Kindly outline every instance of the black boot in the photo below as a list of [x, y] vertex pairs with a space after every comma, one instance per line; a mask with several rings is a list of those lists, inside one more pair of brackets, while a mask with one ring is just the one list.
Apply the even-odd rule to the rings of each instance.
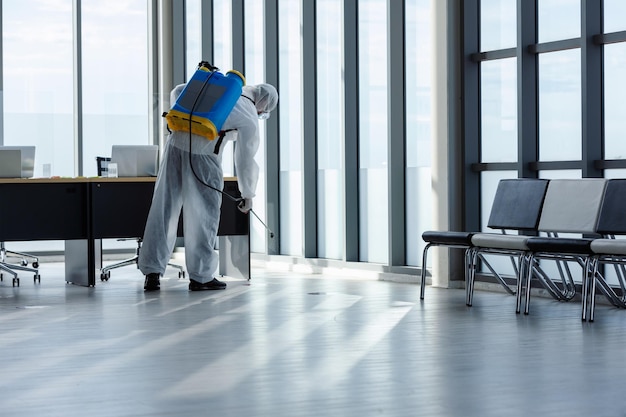
[[189, 291], [215, 290], [221, 290], [226, 288], [227, 284], [218, 280], [214, 277], [213, 280], [205, 283], [201, 283], [190, 278]]
[[146, 291], [155, 291], [160, 290], [160, 274], [156, 273], [151, 273], [145, 276], [144, 289]]

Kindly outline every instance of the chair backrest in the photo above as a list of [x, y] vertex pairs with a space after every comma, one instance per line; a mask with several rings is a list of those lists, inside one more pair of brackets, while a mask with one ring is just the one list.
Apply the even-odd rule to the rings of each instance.
[[607, 183], [605, 192], [598, 221], [597, 232], [604, 235], [626, 235], [626, 217], [625, 213], [626, 207], [626, 179], [609, 179]]
[[536, 230], [538, 225], [540, 215], [549, 181], [544, 179], [502, 179], [498, 184], [488, 223], [488, 227], [494, 229], [523, 230]]
[[602, 178], [584, 178], [580, 179], [556, 179], [550, 180], [547, 191], [539, 224], [539, 231], [550, 232], [574, 233], [591, 234], [596, 233], [599, 214], [602, 203], [607, 180]]

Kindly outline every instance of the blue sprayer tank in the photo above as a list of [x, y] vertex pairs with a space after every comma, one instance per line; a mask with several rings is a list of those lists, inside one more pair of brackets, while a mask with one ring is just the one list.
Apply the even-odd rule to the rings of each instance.
[[242, 88], [245, 84], [245, 77], [237, 71], [231, 70], [224, 74], [218, 72], [216, 68], [203, 61], [187, 84], [171, 109], [165, 114], [170, 130], [190, 132], [205, 137], [209, 140], [215, 140], [224, 122], [234, 107], [242, 92]]

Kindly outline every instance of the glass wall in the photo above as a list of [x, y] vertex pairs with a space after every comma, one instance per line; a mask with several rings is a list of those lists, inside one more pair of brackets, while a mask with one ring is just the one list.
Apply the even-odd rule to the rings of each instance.
[[515, 162], [518, 158], [517, 149], [517, 86], [516, 57], [483, 62], [481, 68], [481, 162]]
[[582, 155], [581, 122], [581, 73], [580, 50], [576, 49], [543, 54], [539, 56], [539, 159], [543, 161], [580, 160]]
[[344, 86], [343, 82], [342, 43], [337, 40], [342, 39], [343, 29], [343, 14], [341, 2], [330, 0], [318, 0], [317, 5], [317, 54], [318, 150], [318, 256], [322, 258], [342, 259], [344, 254], [344, 212], [343, 197], [344, 193], [343, 164], [344, 157], [343, 146], [343, 111], [344, 103], [343, 96]]
[[[360, 0], [354, 3], [332, 0], [315, 1], [316, 19], [302, 19], [302, 1], [286, 0], [275, 1], [184, 0], [184, 25], [174, 21], [174, 30], [182, 30], [185, 38], [184, 64], [184, 74], [189, 79], [201, 59], [210, 59], [222, 72], [232, 68], [239, 38], [232, 30], [241, 17], [232, 14], [243, 9], [244, 68], [233, 68], [243, 72], [249, 85], [267, 81], [267, 74], [279, 82], [280, 110], [269, 122], [280, 149], [270, 160], [274, 166], [266, 166], [265, 122], [260, 121], [262, 141], [257, 157], [261, 168], [254, 208], [261, 219], [278, 222], [281, 255], [302, 256], [304, 243], [304, 191], [318, 194], [316, 214], [305, 221], [316, 222], [316, 251], [319, 258], [339, 260], [346, 258], [346, 242], [358, 242], [358, 261], [387, 264], [389, 256], [389, 205], [397, 204], [389, 199], [388, 106], [388, 0]], [[74, 1], [61, 0], [51, 9], [42, 1], [3, 2], [3, 61], [4, 85], [3, 142], [9, 144], [32, 142], [39, 148], [35, 175], [41, 175], [43, 163], [52, 165], [52, 175], [96, 175], [95, 156], [109, 156], [111, 144], [154, 143], [151, 119], [153, 113], [150, 66], [152, 40], [149, 33], [152, 3], [141, 0], [129, 0], [115, 6], [104, 7], [94, 0], [82, 0], [80, 33], [73, 33]], [[433, 0], [405, 0], [405, 21], [395, 23], [406, 26], [406, 157], [404, 169], [406, 198], [401, 201], [407, 214], [405, 243], [407, 264], [418, 267], [423, 243], [419, 233], [431, 227], [432, 104], [433, 46]], [[304, 166], [303, 145], [303, 103], [317, 106], [316, 165]], [[203, 7], [211, 7], [213, 19], [212, 57], [201, 57], [203, 33], [201, 18]], [[315, 70], [303, 72], [303, 29], [315, 36]], [[351, 162], [349, 181], [358, 181], [358, 211], [346, 214], [346, 161]], [[352, 62], [354, 86], [346, 84], [344, 44], [358, 45], [358, 63]], [[252, 218], [252, 251], [264, 253], [267, 249], [265, 228]], [[352, 161], [345, 151], [346, 102], [349, 106], [350, 126], [358, 126], [358, 137], [350, 138], [350, 145], [358, 149]], [[278, 196], [266, 196], [266, 173], [278, 173]], [[231, 146], [223, 150], [224, 175], [234, 175]], [[304, 175], [315, 175], [317, 190], [305, 190]], [[303, 85], [316, 85], [315, 97], [303, 97]], [[495, 82], [514, 83], [514, 78], [504, 78], [508, 67], [495, 70], [503, 78]], [[80, 67], [74, 61], [74, 42], [80, 41]], [[276, 28], [265, 28], [265, 16], [277, 22]], [[503, 34], [511, 25], [494, 20]], [[267, 214], [266, 202], [280, 202]], [[82, 131], [75, 132], [75, 120], [82, 121]], [[511, 123], [508, 106], [501, 115]], [[315, 75], [315, 80], [303, 79], [303, 73]], [[506, 10], [507, 2], [491, 0]], [[349, 224], [346, 216], [354, 214], [355, 224]], [[350, 247], [352, 260], [356, 260], [356, 247]], [[265, 38], [275, 29], [276, 40]], [[509, 97], [495, 95], [504, 104]], [[355, 13], [343, 14], [351, 6]], [[314, 30], [304, 24], [316, 23]], [[508, 15], [501, 11], [497, 17]]]
[[[4, 89], [2, 93], [3, 119], [2, 145], [34, 145], [36, 149], [34, 176], [43, 176], [43, 165], [50, 166], [50, 175], [71, 176], [77, 175], [76, 152], [73, 118], [74, 110], [74, 89], [72, 15], [72, 0], [61, 1], [53, 8], [38, 1], [2, 2], [2, 68]], [[6, 248], [15, 251], [63, 250], [63, 242], [9, 242]], [[40, 35], [48, 32], [47, 36]]]
[[604, 12], [603, 16], [604, 32], [608, 33], [626, 30], [626, 3], [622, 0], [603, 0], [603, 6]]
[[[73, 42], [72, 23], [72, 0], [58, 1], [55, 7], [33, 0], [2, 3], [2, 42], [3, 54], [2, 59], [3, 81], [3, 145], [36, 145], [35, 176], [41, 176], [43, 164], [52, 164], [52, 175], [73, 176], [78, 174], [75, 162], [76, 143], [73, 130], [74, 98]], [[93, 156], [90, 164], [96, 166]]]
[[406, 216], [406, 261], [408, 265], [416, 266], [421, 264], [421, 254], [425, 245], [421, 237], [423, 231], [432, 229], [432, 214], [431, 205], [426, 203], [421, 197], [431, 192], [432, 140], [432, 91], [431, 87], [433, 60], [432, 35], [433, 29], [431, 19], [434, 0], [407, 0], [406, 8], [406, 120], [406, 212], [411, 214]]
[[[148, 83], [148, 6], [144, 0], [130, 0], [114, 7], [92, 0], [82, 0], [81, 5], [81, 33], [76, 33], [73, 28], [73, 17], [76, 12], [72, 0], [54, 2], [28, 1], [2, 2], [3, 28], [2, 38], [3, 46], [2, 66], [3, 78], [3, 144], [8, 145], [36, 145], [35, 176], [43, 176], [43, 165], [50, 167], [50, 174], [56, 176], [97, 176], [96, 156], [110, 156], [112, 144], [151, 144], [150, 114], [152, 110], [151, 92]], [[62, 242], [11, 242], [11, 249], [27, 251], [54, 251], [63, 249]], [[79, 67], [75, 67], [74, 45], [80, 35]], [[77, 120], [82, 120], [82, 130], [76, 130]], [[77, 77], [79, 68], [81, 77]]]
[[359, 12], [359, 115], [360, 119], [359, 134], [359, 225], [360, 261], [380, 263], [388, 263], [388, 189], [387, 102], [387, 66], [384, 62], [387, 52], [387, 28], [386, 13], [380, 13], [387, 8], [386, 0], [367, 0], [358, 2]]
[[623, 72], [626, 65], [626, 43], [618, 43], [605, 46], [604, 57], [604, 73], [605, 95], [604, 99], [605, 119], [605, 135], [604, 158], [609, 159], [626, 159], [626, 140], [624, 140], [624, 132], [626, 132], [626, 108], [623, 104], [623, 99], [626, 95], [626, 79]]
[[[233, 50], [232, 37], [232, 0], [213, 0], [213, 21], [214, 29], [213, 33], [214, 39], [214, 60], [213, 65], [219, 68], [220, 72], [224, 73], [232, 69], [232, 54]], [[235, 176], [233, 153], [233, 141], [228, 141], [221, 149], [223, 172], [224, 176]], [[235, 69], [237, 70], [243, 73], [242, 69]]]
[[185, 44], [186, 46], [185, 57], [186, 80], [189, 80], [194, 74], [199, 62], [203, 60], [210, 60], [210, 57], [206, 57], [202, 56], [202, 24], [201, 20], [202, 12], [202, 7], [201, 0], [185, 0]]
[[[253, 85], [266, 82], [265, 77], [265, 49], [262, 35], [265, 31], [264, 12], [264, 1], [256, 0], [245, 0], [244, 5], [244, 25], [245, 70], [244, 74], [248, 85]], [[260, 144], [255, 159], [259, 166], [259, 179], [253, 204], [253, 209], [261, 219], [266, 219], [266, 166], [265, 155], [266, 149], [265, 120], [259, 120], [260, 133]], [[266, 240], [267, 232], [261, 223], [252, 218], [251, 225], [251, 251], [264, 253], [266, 249]]]
[[151, 100], [148, 72], [148, 20], [146, 0], [129, 0], [124, 2], [124, 7], [114, 7], [97, 0], [82, 0], [82, 58], [83, 152], [84, 176], [97, 176], [96, 156], [110, 156], [112, 144], [147, 144], [152, 143], [150, 124]]
[[[464, 45], [480, 44], [480, 51], [467, 51], [480, 68], [478, 127], [481, 150], [480, 160], [471, 163], [466, 175], [472, 177], [477, 170], [480, 176], [481, 208], [481, 224], [484, 231], [490, 206], [490, 193], [499, 178], [507, 177], [513, 172], [518, 176], [552, 179], [590, 177], [618, 178], [626, 172], [626, 147], [622, 138], [626, 117], [622, 103], [626, 90], [622, 69], [626, 63], [626, 3], [618, 0], [606, 0], [595, 2], [576, 0], [539, 0], [535, 2], [511, 1], [500, 0], [476, 0], [471, 3], [480, 11], [480, 35], [476, 35], [471, 19], [466, 22]], [[465, 132], [465, 149], [473, 149], [472, 129]], [[510, 31], [514, 22], [520, 21], [515, 37], [510, 34], [502, 35], [502, 31]], [[474, 83], [472, 68], [464, 80], [469, 86]], [[511, 39], [522, 40], [522, 45], [511, 44]], [[465, 192], [470, 194], [475, 190], [472, 185]], [[501, 15], [505, 8], [511, 16]], [[464, 122], [473, 127], [477, 121]], [[505, 48], [518, 48], [513, 52]], [[551, 265], [549, 271], [556, 274]]]
[[279, 34], [279, 73], [280, 99], [280, 134], [279, 145], [280, 149], [279, 162], [280, 174], [279, 178], [280, 186], [280, 253], [287, 255], [303, 255], [303, 238], [302, 157], [302, 51], [302, 28], [301, 7], [300, 3], [289, 0], [279, 0], [278, 4]]
[[480, 0], [480, 29], [481, 33], [480, 40], [480, 50], [485, 51], [496, 50], [515, 47], [517, 43], [516, 40], [516, 4], [517, 0]]
[[[604, 92], [605, 128], [604, 159], [626, 159], [626, 142], [623, 138], [626, 127], [626, 109], [623, 105], [623, 99], [626, 95], [626, 82], [623, 71], [626, 65], [626, 42], [604, 45]], [[626, 30], [626, 2], [618, 0], [604, 0], [604, 32], [608, 33]]]
[[581, 15], [581, 5], [580, 0], [537, 0], [538, 42], [542, 43], [580, 37], [580, 33], [581, 27], [580, 23]]

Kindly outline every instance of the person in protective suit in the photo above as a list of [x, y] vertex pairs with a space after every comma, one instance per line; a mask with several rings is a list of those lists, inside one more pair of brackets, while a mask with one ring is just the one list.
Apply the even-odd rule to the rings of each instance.
[[[238, 208], [245, 213], [251, 211], [260, 169], [254, 158], [260, 142], [258, 119], [267, 118], [278, 102], [278, 93], [271, 84], [243, 86], [242, 93], [221, 129], [228, 132], [222, 140], [208, 140], [204, 137], [182, 131], [174, 131], [169, 134], [156, 181], [152, 202], [144, 232], [142, 248], [139, 254], [138, 267], [145, 276], [144, 291], [160, 290], [160, 276], [164, 273], [174, 248], [181, 207], [183, 212], [183, 230], [185, 242], [185, 262], [190, 280], [189, 291], [226, 289], [226, 284], [213, 277], [219, 262], [215, 247], [220, 216], [222, 194], [204, 184], [208, 184], [219, 190], [223, 189], [222, 159], [219, 149], [228, 140], [236, 140], [234, 160], [238, 184], [242, 199]], [[186, 84], [175, 86], [171, 93], [171, 103], [175, 103]]]

